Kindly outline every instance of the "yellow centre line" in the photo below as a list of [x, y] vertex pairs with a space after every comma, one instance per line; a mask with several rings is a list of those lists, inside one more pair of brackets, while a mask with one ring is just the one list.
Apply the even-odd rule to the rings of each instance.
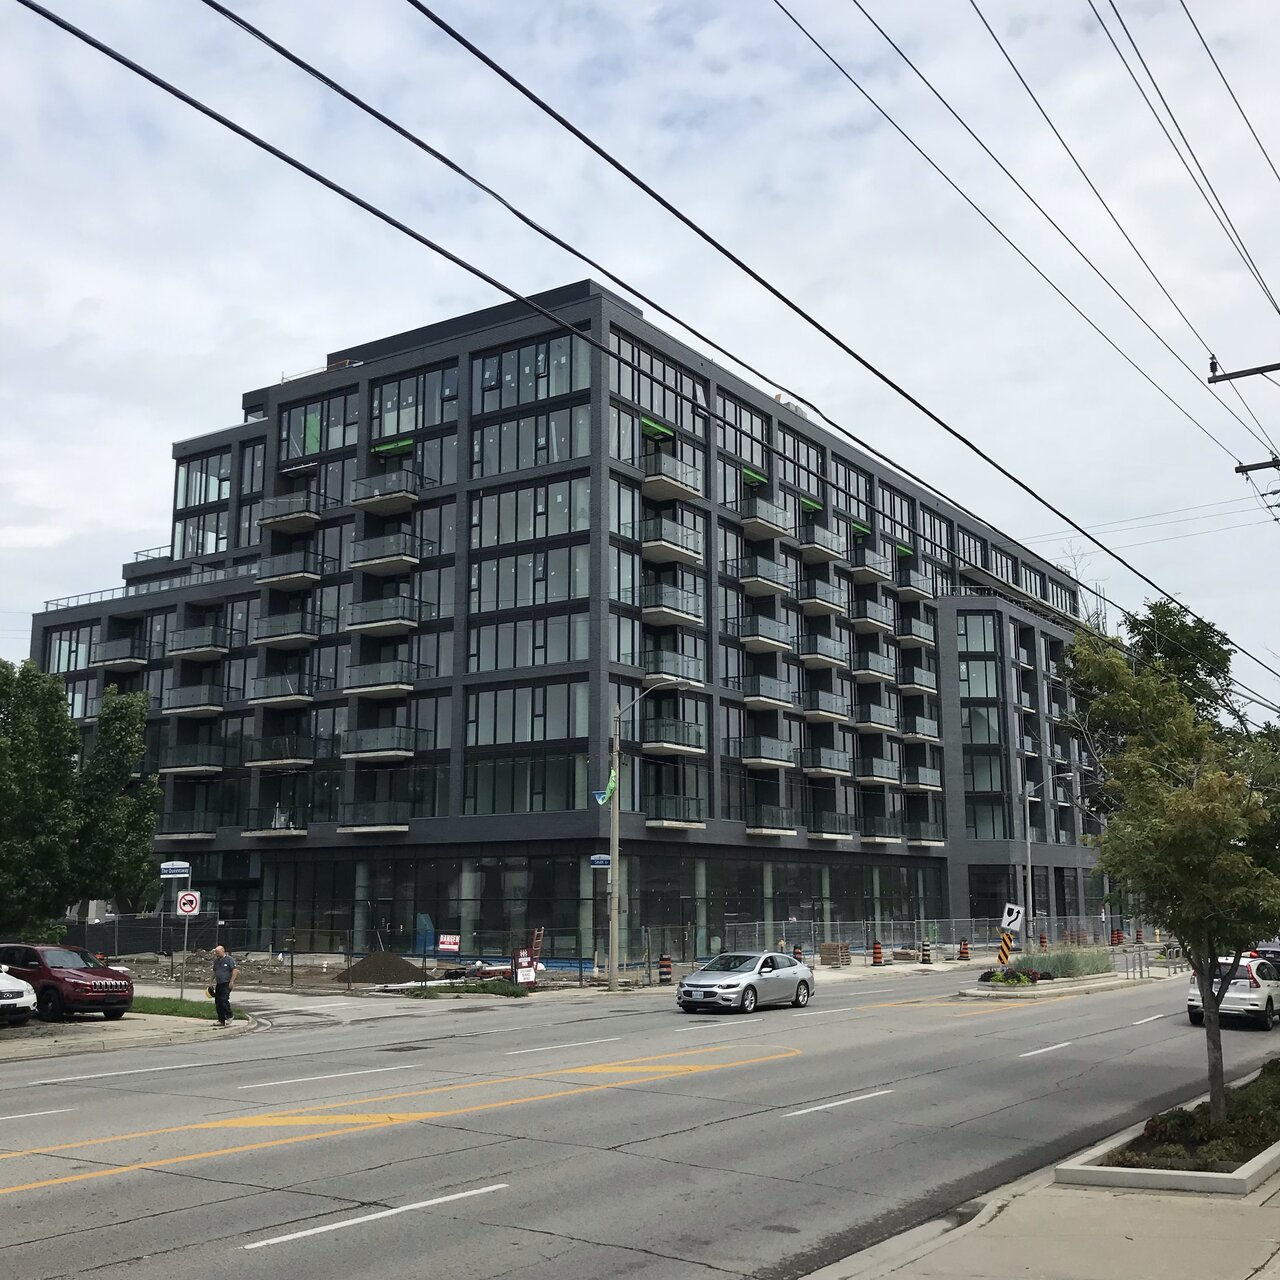
[[[623, 1079], [550, 1091], [526, 1097], [512, 1098], [434, 1111], [370, 1113], [353, 1113], [307, 1117], [305, 1110], [202, 1122], [5, 1154], [3, 1158], [48, 1154], [60, 1151], [167, 1134], [215, 1129], [300, 1124], [340, 1125], [319, 1132], [271, 1139], [204, 1152], [186, 1153], [0, 1188], [0, 1195], [80, 1182], [323, 1139], [347, 1133], [360, 1133], [427, 1120], [441, 1119], [577, 1096], [743, 1066], [751, 1066], [798, 1056], [802, 1051], [783, 1047], [778, 1052], [723, 1062], [705, 1062], [661, 1066], [655, 1065], [670, 1059], [722, 1051], [724, 1046], [710, 1046], [697, 1050], [549, 1072], [405, 1092], [385, 1098], [421, 1096], [458, 1089], [536, 1079], [552, 1074], [600, 1074], [613, 1070], [625, 1075]], [[312, 1109], [319, 1111], [382, 1099], [353, 1099]], [[648, 1076], [631, 1074], [638, 1064], [655, 1063]]]

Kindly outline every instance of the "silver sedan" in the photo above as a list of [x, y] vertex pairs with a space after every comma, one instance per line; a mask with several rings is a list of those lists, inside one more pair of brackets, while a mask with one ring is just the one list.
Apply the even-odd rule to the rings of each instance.
[[814, 989], [814, 973], [808, 965], [780, 952], [724, 952], [679, 982], [676, 994], [679, 1007], [687, 1012], [705, 1009], [736, 1009], [749, 1014], [759, 1006], [771, 1004], [790, 1004], [796, 1007], [806, 1006]]

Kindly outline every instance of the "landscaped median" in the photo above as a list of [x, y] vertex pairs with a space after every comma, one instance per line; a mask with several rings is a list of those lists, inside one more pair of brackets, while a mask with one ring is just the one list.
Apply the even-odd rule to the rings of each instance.
[[1208, 1101], [1162, 1113], [1056, 1167], [1055, 1181], [1070, 1185], [1205, 1192], [1235, 1195], [1247, 1195], [1280, 1169], [1280, 1060], [1272, 1060], [1244, 1082], [1227, 1090], [1227, 1118], [1217, 1129], [1211, 1128]]
[[[152, 997], [135, 995], [130, 1012], [137, 1015], [141, 1014], [200, 1019], [208, 1021], [216, 1020], [215, 1006], [211, 998], [201, 1000], [172, 997]], [[248, 1021], [247, 1014], [239, 1010], [233, 1010], [233, 1018], [238, 1021]]]
[[1129, 979], [1114, 971], [1111, 953], [1104, 948], [1059, 947], [1040, 952], [1020, 955], [1008, 967], [988, 969], [980, 975], [977, 986], [960, 990], [962, 996], [977, 998], [1015, 999], [1043, 999], [1123, 988], [1147, 979]]

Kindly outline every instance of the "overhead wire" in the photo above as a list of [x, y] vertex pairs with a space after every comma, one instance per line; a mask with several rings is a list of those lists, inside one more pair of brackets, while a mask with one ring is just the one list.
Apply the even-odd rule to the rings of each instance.
[[[412, 227], [229, 118], [33, 0], [18, 0], [19, 4], [261, 150], [344, 199], [551, 322], [557, 329], [571, 334], [615, 360], [619, 357], [592, 335], [583, 332], [531, 298], [525, 296]], [[1278, 705], [1233, 677], [1230, 685], [1241, 700], [1271, 711], [1280, 711]], [[1232, 705], [1224, 701], [1223, 705], [1248, 728], [1259, 728]], [[953, 503], [957, 509], [972, 517], [977, 523], [991, 525], [959, 503]], [[949, 503], [953, 501], [927, 482], [917, 481]], [[1157, 586], [1155, 590], [1183, 610], [1185, 606]], [[1102, 639], [1127, 653], [1123, 644], [1105, 635]], [[869, 451], [896, 468], [894, 461], [870, 447]], [[1113, 601], [1107, 601], [1128, 617], [1135, 616]], [[1191, 610], [1188, 615], [1207, 623]], [[963, 565], [970, 564], [961, 557], [955, 557]], [[1233, 643], [1233, 650], [1247, 652]]]

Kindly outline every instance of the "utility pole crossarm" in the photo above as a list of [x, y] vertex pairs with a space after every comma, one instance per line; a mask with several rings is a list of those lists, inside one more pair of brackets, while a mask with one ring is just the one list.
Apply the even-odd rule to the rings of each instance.
[[1262, 375], [1274, 372], [1280, 371], [1280, 363], [1275, 363], [1229, 372], [1215, 372], [1216, 364], [1215, 360], [1208, 381], [1209, 385], [1244, 377]]
[[1268, 461], [1257, 463], [1237, 465], [1234, 469], [1235, 473], [1244, 475], [1253, 472], [1268, 469], [1274, 469], [1280, 472], [1280, 459], [1273, 455]]

